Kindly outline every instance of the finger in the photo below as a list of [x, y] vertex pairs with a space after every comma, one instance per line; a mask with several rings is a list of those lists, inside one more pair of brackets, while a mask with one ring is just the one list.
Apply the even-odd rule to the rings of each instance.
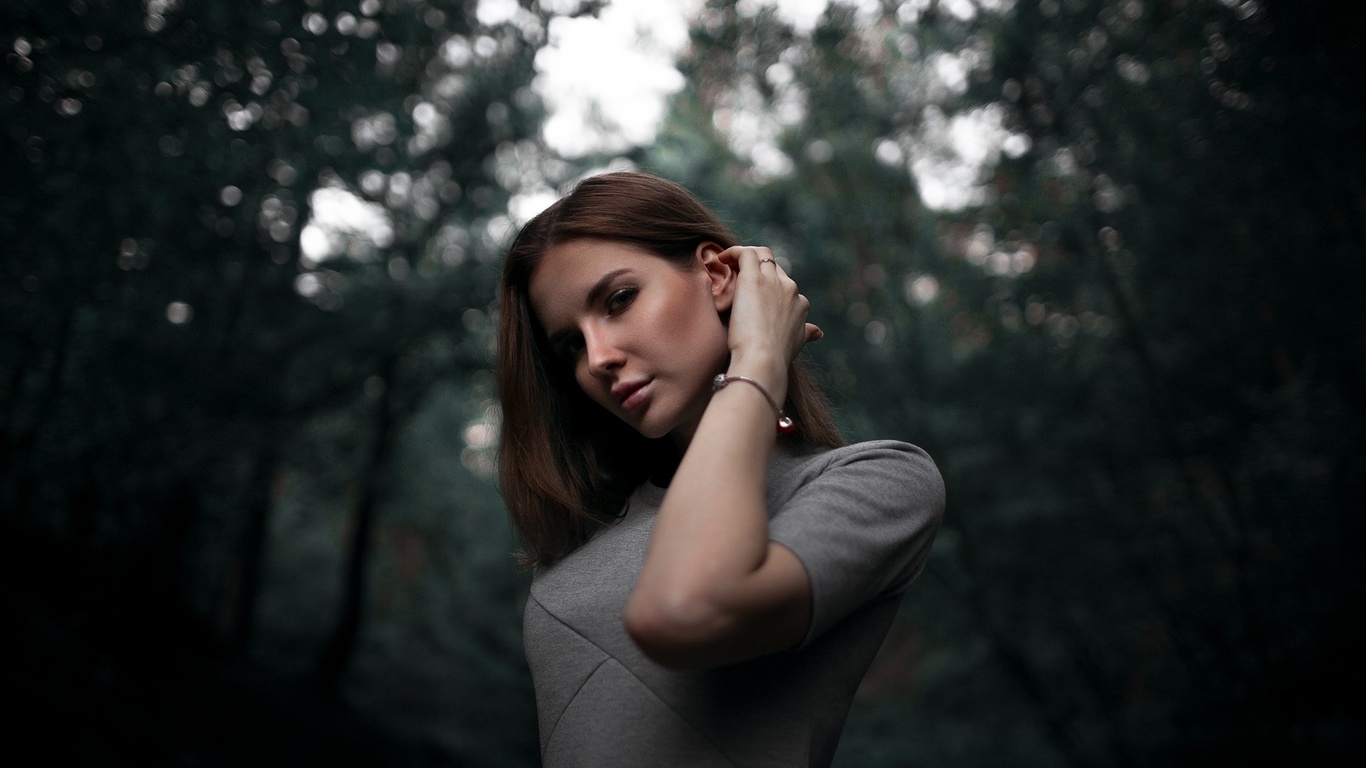
[[722, 251], [718, 256], [718, 260], [729, 265], [736, 270], [742, 270], [746, 261], [746, 251], [751, 250], [744, 246], [738, 245], [729, 247]]
[[770, 268], [776, 275], [790, 280], [791, 279], [786, 270], [783, 262], [769, 248], [763, 248], [761, 251], [760, 266]]
[[720, 254], [721, 259], [730, 263], [741, 271], [748, 269], [753, 273], [761, 273], [765, 264], [769, 264], [778, 267], [774, 256], [769, 248], [760, 246], [747, 246], [741, 245], [731, 247]]
[[811, 342], [818, 341], [823, 338], [824, 333], [817, 325], [810, 323], [805, 323], [806, 338], [806, 342]]

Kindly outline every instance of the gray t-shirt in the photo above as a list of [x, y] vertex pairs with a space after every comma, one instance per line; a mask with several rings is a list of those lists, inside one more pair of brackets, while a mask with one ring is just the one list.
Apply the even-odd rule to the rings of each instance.
[[812, 624], [799, 647], [738, 664], [697, 671], [672, 671], [644, 657], [625, 632], [620, 616], [641, 568], [646, 547], [665, 489], [647, 483], [631, 497], [626, 514], [567, 557], [535, 574], [524, 616], [524, 644], [536, 691], [543, 763], [547, 768], [637, 766], [828, 766], [855, 692], [887, 632], [905, 590], [924, 565], [943, 512], [944, 490], [939, 471], [921, 448], [895, 441], [874, 441], [806, 455], [778, 454], [770, 463], [767, 493], [770, 538], [794, 551], [808, 572], [812, 590]]

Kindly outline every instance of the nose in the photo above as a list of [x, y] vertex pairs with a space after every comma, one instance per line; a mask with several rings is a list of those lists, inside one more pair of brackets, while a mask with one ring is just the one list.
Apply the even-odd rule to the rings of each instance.
[[610, 334], [599, 328], [589, 328], [584, 330], [584, 357], [589, 374], [598, 378], [608, 378], [614, 370], [624, 364], [624, 354], [612, 340]]

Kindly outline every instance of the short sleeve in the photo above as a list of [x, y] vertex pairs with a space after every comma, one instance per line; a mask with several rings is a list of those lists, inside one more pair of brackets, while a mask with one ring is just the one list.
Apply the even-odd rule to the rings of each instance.
[[906, 589], [924, 566], [943, 515], [945, 495], [942, 477], [930, 457], [918, 447], [897, 441], [874, 441], [829, 451], [794, 463], [774, 486], [782, 486], [785, 498], [771, 499], [770, 538], [794, 552], [807, 570], [812, 590], [812, 622], [802, 646], [807, 644], [859, 607], [878, 598], [898, 595]]

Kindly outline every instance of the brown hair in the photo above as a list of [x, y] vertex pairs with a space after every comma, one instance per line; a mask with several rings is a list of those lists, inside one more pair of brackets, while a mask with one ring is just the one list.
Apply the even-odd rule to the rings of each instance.
[[[571, 375], [555, 364], [544, 332], [531, 309], [528, 288], [532, 272], [548, 249], [575, 239], [588, 238], [633, 244], [680, 267], [692, 268], [696, 246], [708, 241], [728, 248], [740, 242], [710, 210], [680, 185], [644, 173], [611, 173], [589, 178], [522, 227], [505, 260], [499, 292], [497, 371], [503, 418], [499, 451], [500, 489], [524, 548], [519, 557], [526, 563], [548, 565], [583, 544], [597, 528], [620, 514], [630, 493], [656, 470], [677, 457], [667, 440], [650, 440], [587, 398]], [[828, 403], [799, 359], [790, 366], [786, 410], [798, 425], [791, 440], [823, 449], [842, 445]]]

